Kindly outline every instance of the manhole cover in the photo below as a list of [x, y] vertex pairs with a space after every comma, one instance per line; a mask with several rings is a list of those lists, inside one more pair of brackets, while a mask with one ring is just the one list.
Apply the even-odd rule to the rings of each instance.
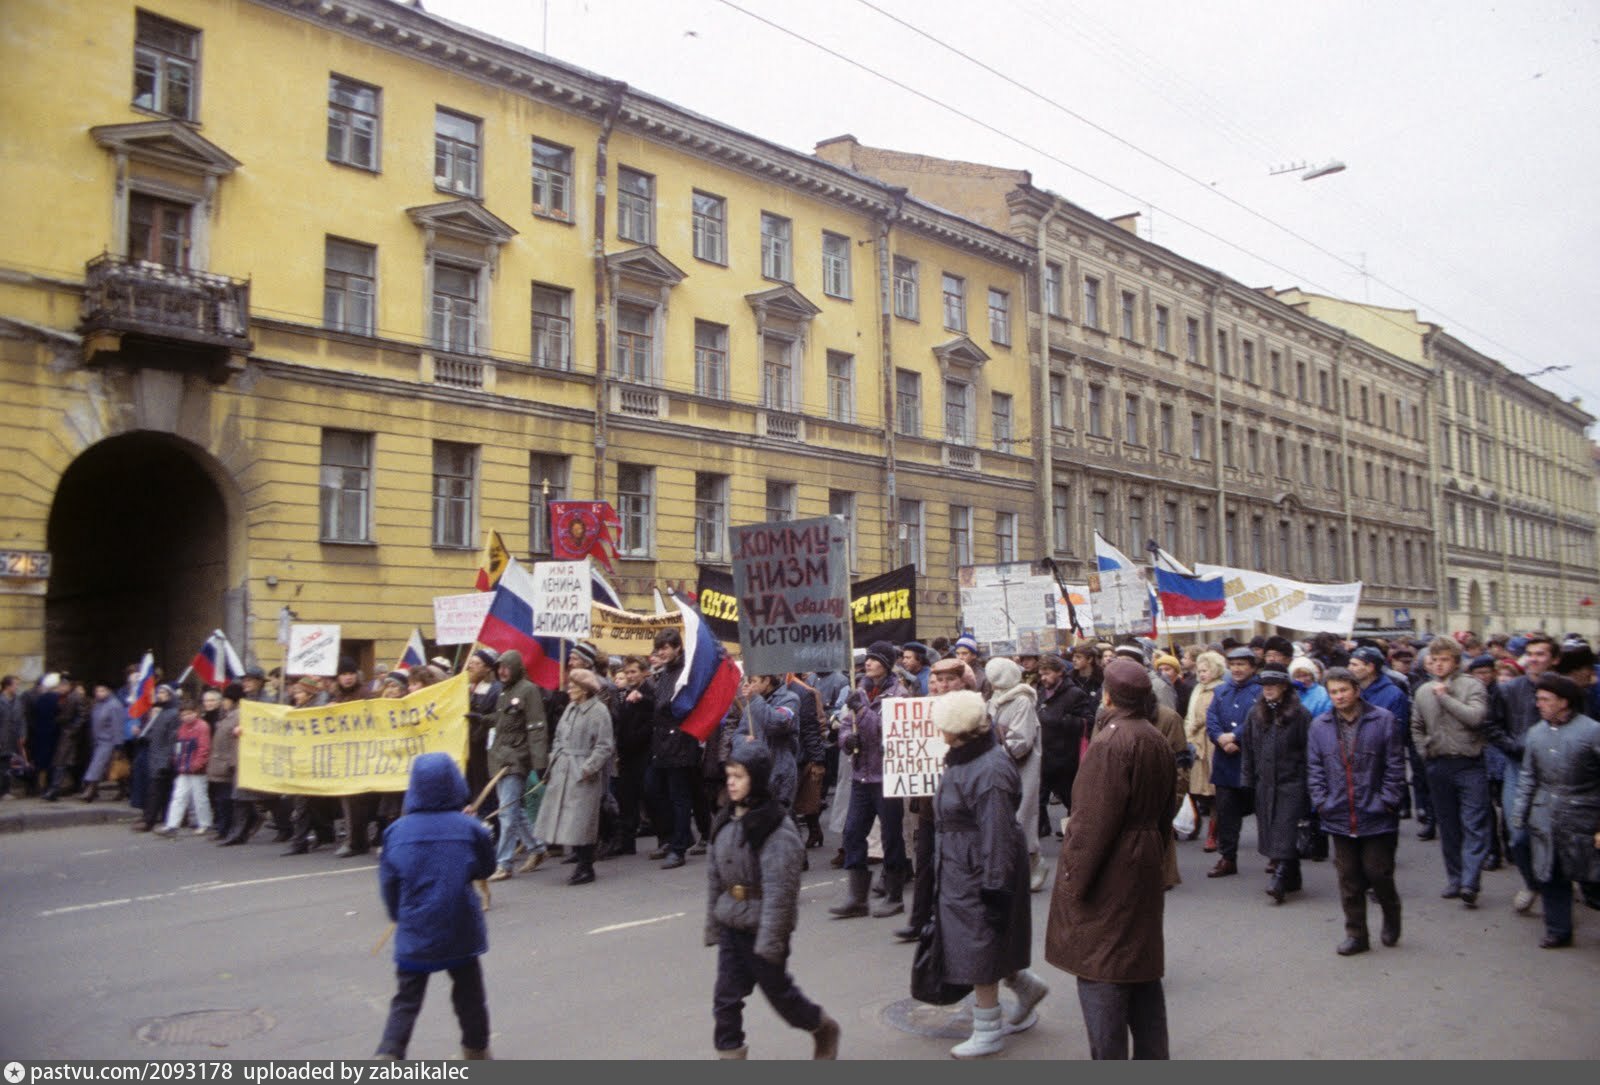
[[888, 1004], [880, 1013], [880, 1018], [888, 1025], [910, 1034], [933, 1038], [964, 1039], [972, 1033], [972, 1019], [970, 998], [949, 1006], [934, 1006], [909, 998]]
[[149, 1019], [138, 1025], [134, 1033], [139, 1040], [151, 1044], [180, 1046], [189, 1045], [225, 1047], [232, 1043], [263, 1032], [274, 1026], [275, 1021], [260, 1010], [239, 1010], [225, 1009], [196, 1011]]

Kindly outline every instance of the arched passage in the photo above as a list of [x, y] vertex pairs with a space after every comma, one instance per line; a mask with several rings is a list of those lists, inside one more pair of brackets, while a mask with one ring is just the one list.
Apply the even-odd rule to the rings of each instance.
[[48, 666], [72, 669], [81, 676], [120, 679], [122, 668], [150, 648], [170, 678], [181, 672], [210, 631], [224, 626], [229, 552], [229, 517], [223, 495], [212, 475], [221, 471], [205, 452], [171, 435], [139, 432], [106, 439], [83, 452], [63, 474], [51, 507], [47, 538], [53, 565], [46, 601], [46, 646]]

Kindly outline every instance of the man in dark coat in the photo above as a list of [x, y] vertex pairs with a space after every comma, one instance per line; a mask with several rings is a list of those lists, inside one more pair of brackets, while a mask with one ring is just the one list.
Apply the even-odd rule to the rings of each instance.
[[[698, 787], [702, 753], [698, 739], [682, 731], [671, 709], [675, 688], [685, 664], [681, 634], [669, 629], [656, 634], [653, 655], [658, 668], [652, 683], [654, 700], [652, 716], [651, 764], [647, 772], [647, 788], [652, 798], [652, 818], [660, 845], [649, 858], [662, 861], [662, 869], [673, 869], [684, 866], [692, 841], [691, 829], [695, 791]], [[638, 689], [629, 695], [628, 700], [643, 699]]]
[[1109, 707], [1083, 761], [1074, 786], [1072, 810], [1060, 854], [1045, 938], [1045, 959], [1078, 978], [1078, 991], [1093, 1058], [1127, 1059], [1131, 1033], [1133, 1058], [1164, 1059], [1168, 1057], [1167, 1019], [1161, 979], [1164, 973], [1164, 856], [1175, 806], [1173, 751], [1151, 722], [1137, 713], [1153, 697], [1148, 672], [1130, 660], [1113, 660], [1105, 669], [1104, 699]]
[[1049, 799], [1053, 796], [1060, 801], [1069, 814], [1072, 788], [1078, 770], [1080, 740], [1092, 727], [1097, 706], [1092, 697], [1068, 677], [1068, 666], [1058, 655], [1048, 655], [1041, 660], [1039, 694], [1036, 709], [1040, 723], [1041, 783], [1039, 796], [1041, 837], [1047, 836], [1055, 828], [1048, 824], [1047, 812]]
[[635, 855], [641, 810], [645, 800], [645, 774], [649, 764], [655, 696], [653, 686], [647, 679], [648, 665], [638, 656], [629, 656], [624, 659], [618, 696], [612, 708], [613, 725], [617, 755], [617, 770], [613, 785], [619, 809], [615, 833], [609, 850], [612, 855]]
[[1266, 891], [1275, 903], [1281, 904], [1288, 893], [1302, 889], [1297, 837], [1299, 823], [1309, 815], [1306, 776], [1306, 747], [1311, 718], [1300, 702], [1287, 672], [1269, 665], [1257, 676], [1263, 691], [1249, 713], [1242, 741], [1241, 782], [1254, 792], [1259, 852], [1271, 861], [1271, 879]]

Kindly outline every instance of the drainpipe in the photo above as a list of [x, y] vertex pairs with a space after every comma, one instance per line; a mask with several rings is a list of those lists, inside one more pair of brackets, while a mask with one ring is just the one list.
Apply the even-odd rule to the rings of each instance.
[[893, 223], [898, 219], [908, 190], [902, 187], [891, 187], [894, 202], [879, 219], [875, 250], [876, 254], [880, 300], [880, 342], [882, 363], [885, 452], [886, 503], [885, 569], [896, 568], [899, 523], [896, 460], [896, 387], [892, 349], [893, 303], [892, 262], [890, 235]]
[[609, 138], [627, 92], [627, 83], [613, 80], [610, 84], [612, 96], [606, 107], [596, 144], [595, 165], [593, 263], [594, 275], [596, 367], [593, 490], [594, 500], [601, 500], [606, 488], [609, 388], [609, 335], [607, 314], [609, 299], [605, 252]]
[[1052, 559], [1059, 541], [1054, 538], [1053, 503], [1053, 426], [1050, 411], [1050, 392], [1049, 381], [1051, 366], [1050, 334], [1051, 327], [1046, 294], [1047, 228], [1059, 213], [1053, 201], [1038, 223], [1036, 238], [1037, 261], [1036, 272], [1040, 337], [1036, 424], [1035, 430], [1040, 482], [1040, 522], [1044, 527], [1044, 554]]

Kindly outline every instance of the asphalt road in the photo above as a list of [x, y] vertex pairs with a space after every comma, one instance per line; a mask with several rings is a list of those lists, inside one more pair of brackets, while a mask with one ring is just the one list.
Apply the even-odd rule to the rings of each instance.
[[[330, 848], [288, 859], [262, 834], [248, 847], [221, 849], [192, 835], [168, 842], [109, 824], [0, 837], [0, 1058], [365, 1058], [376, 1046], [393, 986], [389, 958], [371, 951], [386, 928], [371, 859], [334, 860]], [[1406, 916], [1402, 945], [1347, 959], [1333, 953], [1343, 931], [1330, 863], [1306, 864], [1306, 889], [1282, 906], [1271, 906], [1248, 822], [1240, 876], [1208, 881], [1199, 842], [1179, 845], [1184, 883], [1166, 900], [1167, 996], [1172, 1052], [1178, 1058], [1589, 1059], [1600, 1057], [1595, 1001], [1600, 968], [1600, 914], [1578, 906], [1575, 948], [1540, 951], [1541, 921], [1510, 911], [1515, 873], [1488, 873], [1478, 911], [1437, 897], [1444, 881], [1437, 845], [1416, 842], [1406, 822], [1398, 875]], [[495, 885], [485, 970], [498, 1058], [706, 1058], [711, 1054], [710, 996], [715, 951], [701, 947], [705, 860], [664, 872], [641, 856], [600, 863], [596, 884], [568, 888], [561, 864]], [[900, 919], [829, 920], [824, 909], [841, 887], [828, 847], [812, 851], [791, 965], [800, 985], [843, 1023], [842, 1058], [943, 1059], [952, 1042], [903, 1028], [949, 1025], [946, 1011], [911, 1012], [905, 1001], [911, 950], [889, 938]], [[1011, 1039], [1004, 1059], [1078, 1059], [1088, 1054], [1072, 978], [1042, 962], [1048, 890], [1034, 896], [1035, 969], [1053, 989], [1032, 1032]], [[455, 1056], [458, 1038], [443, 975], [434, 981], [410, 1050], [417, 1059]], [[745, 1011], [753, 1058], [807, 1058], [810, 1037], [784, 1027], [757, 993]]]

